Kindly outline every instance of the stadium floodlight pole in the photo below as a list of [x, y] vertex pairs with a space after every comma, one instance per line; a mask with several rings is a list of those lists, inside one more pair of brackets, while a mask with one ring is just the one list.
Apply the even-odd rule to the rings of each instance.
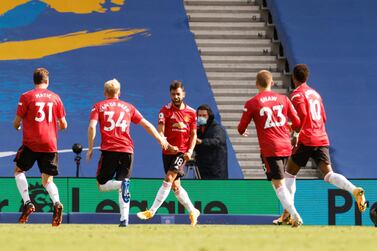
[[78, 143], [75, 143], [74, 145], [73, 143], [72, 150], [76, 155], [75, 159], [74, 159], [76, 163], [76, 176], [78, 179], [79, 175], [80, 163], [81, 159], [82, 145]]

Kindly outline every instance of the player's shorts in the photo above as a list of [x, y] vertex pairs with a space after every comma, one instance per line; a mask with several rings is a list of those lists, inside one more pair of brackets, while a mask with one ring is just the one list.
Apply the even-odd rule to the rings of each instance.
[[315, 162], [317, 166], [322, 162], [323, 162], [330, 165], [331, 163], [330, 155], [328, 146], [306, 146], [302, 144], [299, 144], [297, 148], [294, 149], [292, 154], [291, 156], [291, 160], [299, 166], [302, 167], [306, 166], [307, 162], [308, 162], [309, 158], [312, 158]]
[[186, 161], [184, 159], [184, 154], [182, 153], [177, 153], [179, 154], [171, 155], [166, 155], [164, 154], [162, 155], [164, 168], [166, 174], [168, 171], [172, 171], [178, 174], [177, 177], [178, 178], [182, 177], [185, 175], [184, 170], [184, 166]]
[[108, 181], [113, 179], [115, 177], [116, 180], [123, 180], [126, 178], [130, 178], [132, 172], [133, 154], [124, 152], [101, 151], [101, 156], [99, 161], [98, 166], [96, 177], [99, 184], [104, 184]]
[[23, 145], [18, 149], [18, 150], [14, 161], [19, 168], [23, 171], [27, 171], [31, 169], [36, 161], [38, 165], [40, 172], [52, 176], [58, 175], [58, 152], [35, 152]]
[[261, 156], [262, 162], [262, 166], [267, 177], [267, 179], [271, 181], [273, 179], [279, 180], [284, 179], [284, 173], [288, 160], [288, 156], [286, 157], [265, 157]]

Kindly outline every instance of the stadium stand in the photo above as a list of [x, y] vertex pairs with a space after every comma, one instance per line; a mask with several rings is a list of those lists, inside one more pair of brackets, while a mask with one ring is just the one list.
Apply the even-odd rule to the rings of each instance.
[[[33, 1], [18, 5], [9, 1], [8, 9], [0, 8], [0, 32], [2, 40], [0, 44], [1, 86], [0, 100], [2, 104], [0, 123], [1, 136], [0, 149], [1, 176], [13, 176], [13, 155], [21, 143], [21, 133], [15, 131], [11, 126], [17, 105], [17, 101], [20, 94], [32, 88], [32, 72], [36, 67], [45, 66], [50, 72], [51, 90], [59, 93], [66, 107], [69, 128], [66, 132], [60, 133], [58, 148], [63, 150], [60, 156], [61, 176], [75, 176], [75, 156], [70, 149], [74, 143], [81, 143], [85, 148], [89, 113], [92, 105], [103, 98], [103, 83], [115, 77], [122, 83], [121, 97], [135, 105], [147, 119], [156, 124], [159, 109], [170, 101], [168, 89], [170, 82], [174, 79], [182, 79], [187, 91], [187, 103], [194, 108], [205, 102], [214, 108], [217, 118], [220, 119], [193, 37], [188, 28], [188, 23], [182, 1], [155, 1], [139, 0], [137, 1], [108, 1], [88, 9], [83, 5], [68, 4], [54, 5], [54, 1], [45, 3]], [[163, 176], [160, 148], [141, 127], [133, 126], [132, 131], [135, 143], [134, 177], [157, 178]], [[80, 177], [94, 177], [99, 155], [97, 151], [92, 162], [81, 161]], [[231, 178], [244, 178], [230, 144], [229, 149], [229, 174]], [[33, 168], [28, 176], [39, 176], [38, 168]], [[13, 41], [18, 41], [18, 46], [14, 45]], [[97, 135], [97, 146], [100, 139]]]
[[374, 83], [377, 78], [377, 71], [373, 68], [377, 66], [377, 45], [374, 41], [377, 37], [375, 26], [377, 19], [375, 12], [377, 8], [377, 2], [372, 0], [363, 1], [349, 0], [336, 0], [322, 1], [310, 0], [306, 1], [292, 0], [281, 1], [277, 0], [267, 0], [267, 5], [271, 12], [278, 36], [282, 44], [291, 70], [296, 63], [307, 63], [312, 72], [308, 83], [321, 93], [325, 103], [328, 119], [327, 128], [330, 138], [333, 163], [336, 170], [350, 178], [377, 178], [377, 173], [374, 167], [374, 162], [371, 158], [375, 152], [375, 147], [377, 120], [375, 116], [377, 109], [375, 98], [377, 89]]

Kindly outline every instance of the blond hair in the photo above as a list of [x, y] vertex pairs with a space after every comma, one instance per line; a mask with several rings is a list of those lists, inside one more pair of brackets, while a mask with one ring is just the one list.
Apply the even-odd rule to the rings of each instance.
[[105, 81], [104, 88], [105, 92], [108, 97], [113, 97], [117, 95], [120, 90], [120, 84], [118, 80], [114, 78], [115, 79], [110, 80], [106, 82]]
[[272, 80], [272, 76], [271, 72], [270, 72], [266, 70], [262, 70], [257, 73], [256, 80], [257, 84], [263, 88], [266, 88], [271, 84]]

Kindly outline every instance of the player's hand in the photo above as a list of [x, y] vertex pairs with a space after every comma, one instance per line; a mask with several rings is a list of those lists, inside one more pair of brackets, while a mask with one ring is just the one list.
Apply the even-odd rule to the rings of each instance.
[[246, 129], [244, 133], [243, 132], [242, 136], [247, 137], [249, 136], [249, 133], [247, 129]]
[[188, 151], [184, 154], [183, 158], [184, 156], [185, 161], [187, 161], [191, 159], [192, 155], [192, 151]]
[[197, 145], [202, 144], [202, 139], [197, 138], [196, 141], [196, 143]]
[[160, 141], [160, 145], [163, 150], [167, 150], [169, 146], [169, 144], [166, 139], [165, 137], [161, 137]]
[[177, 146], [175, 146], [168, 144], [168, 146], [167, 150], [170, 152], [176, 154], [174, 153], [178, 153], [179, 149]]
[[298, 145], [298, 137], [293, 136], [291, 139], [291, 144], [292, 148], [296, 148]]
[[91, 160], [93, 153], [93, 149], [88, 149], [87, 153], [86, 154], [86, 159], [87, 161]]

